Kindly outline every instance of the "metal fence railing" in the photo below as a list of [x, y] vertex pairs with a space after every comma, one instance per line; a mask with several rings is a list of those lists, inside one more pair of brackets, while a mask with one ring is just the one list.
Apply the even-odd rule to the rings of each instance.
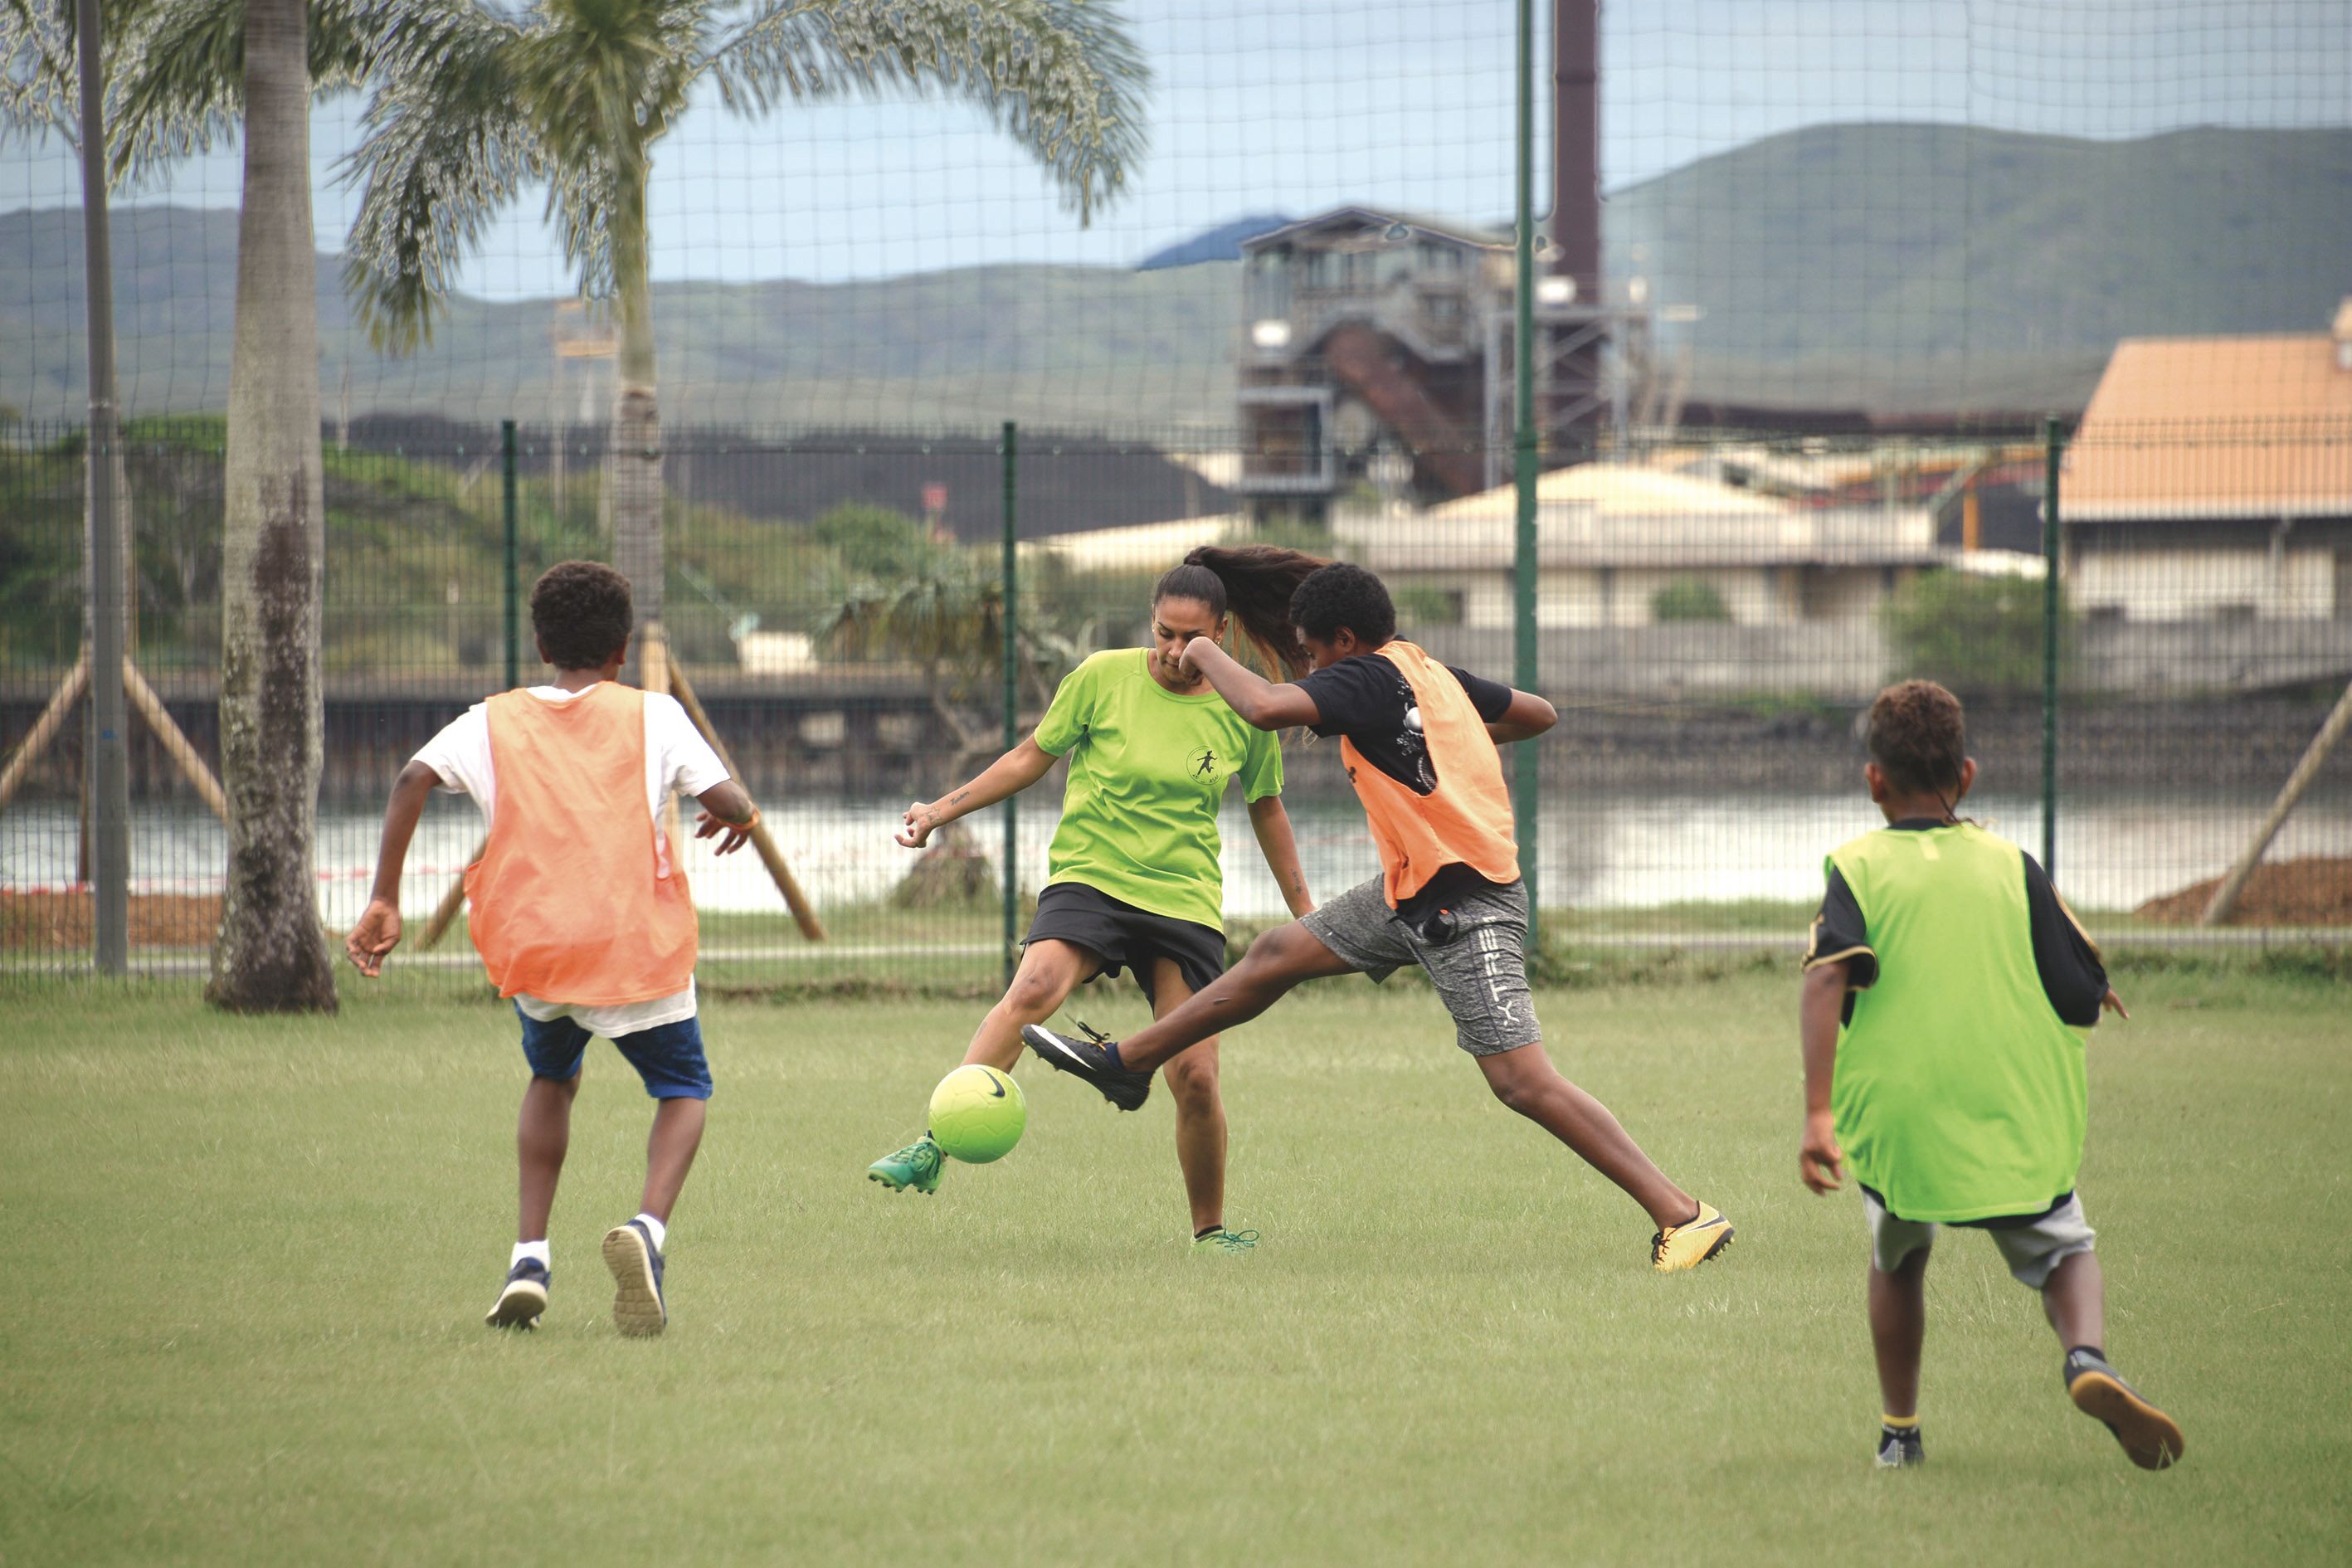
[[[1926, 440], [1676, 431], [1623, 439], [1540, 479], [1535, 527], [1537, 683], [1563, 718], [1541, 742], [1531, 867], [1552, 943], [1796, 943], [1817, 894], [1822, 852], [1874, 820], [1858, 783], [1857, 714], [1888, 679], [1930, 674], [1967, 699], [1981, 778], [1972, 814], [2055, 861], [2058, 884], [2098, 932], [2185, 941], [2352, 678], [2352, 419], [2025, 430]], [[1060, 775], [919, 856], [891, 842], [899, 809], [972, 773], [1039, 717], [1059, 677], [1089, 651], [1143, 642], [1152, 581], [1196, 544], [1257, 538], [1363, 563], [1389, 583], [1406, 634], [1454, 665], [1511, 678], [1517, 510], [1512, 490], [1447, 494], [1423, 453], [1324, 450], [1325, 489], [1254, 489], [1252, 454], [1233, 437], [1174, 432], [1128, 439], [992, 428], [920, 433], [666, 431], [667, 643], [758, 800], [823, 940], [808, 937], [758, 858], [687, 857], [704, 924], [707, 979], [751, 986], [803, 979], [983, 983], [1045, 878]], [[325, 920], [346, 927], [363, 902], [386, 786], [440, 725], [536, 664], [507, 605], [550, 563], [611, 552], [602, 433], [363, 420], [326, 434], [325, 761], [314, 853]], [[216, 921], [226, 841], [202, 779], [215, 761], [223, 427], [205, 421], [136, 421], [125, 433], [134, 571], [131, 878], [134, 963], [165, 972], [200, 969]], [[19, 426], [0, 439], [0, 970], [73, 972], [89, 966], [91, 915], [82, 791], [86, 704], [68, 707], [82, 664], [83, 462], [79, 431]], [[2318, 762], [2221, 940], [2305, 938], [2352, 923], [2352, 747]], [[1312, 889], [1322, 896], [1371, 873], [1373, 853], [1332, 747], [1288, 736], [1286, 795]], [[461, 924], [428, 953], [418, 940], [479, 837], [472, 806], [448, 796], [427, 811], [403, 891], [412, 938], [394, 967], [477, 985]], [[1223, 831], [1227, 919], [1238, 933], [1283, 912], [1235, 798]], [[2042, 527], [2054, 455], [2061, 531]]]

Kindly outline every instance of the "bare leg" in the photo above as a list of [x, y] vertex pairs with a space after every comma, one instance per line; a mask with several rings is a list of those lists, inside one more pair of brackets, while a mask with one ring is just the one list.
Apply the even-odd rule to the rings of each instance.
[[1687, 1223], [1699, 1213], [1696, 1201], [1663, 1174], [1603, 1105], [1559, 1075], [1539, 1042], [1475, 1058], [1496, 1097], [1506, 1106], [1537, 1122], [1640, 1204], [1661, 1229]]
[[1023, 1050], [1019, 1033], [1024, 1025], [1045, 1022], [1076, 989], [1101, 969], [1099, 958], [1085, 948], [1060, 940], [1044, 939], [1028, 943], [1009, 990], [982, 1020], [963, 1058], [965, 1064], [981, 1064], [1009, 1071], [1019, 1062]]
[[1129, 1069], [1142, 1072], [1155, 1070], [1187, 1047], [1258, 1016], [1291, 987], [1307, 980], [1352, 973], [1352, 968], [1296, 921], [1264, 933], [1254, 942], [1242, 963], [1180, 1005], [1119, 1044], [1119, 1059]]
[[1923, 1247], [1909, 1254], [1893, 1273], [1883, 1272], [1873, 1262], [1868, 1274], [1868, 1313], [1885, 1414], [1897, 1418], [1916, 1415], [1925, 1328], [1924, 1276], [1932, 1249]]
[[[1160, 1071], [1175, 1104], [1177, 1152], [1196, 1235], [1222, 1225], [1227, 1149], [1227, 1127], [1219, 1090], [1218, 1039], [1212, 1037], [1187, 1048], [1165, 1063]], [[1176, 963], [1165, 958], [1152, 960], [1155, 1016], [1164, 1016], [1192, 996]]]
[[581, 1079], [577, 1072], [570, 1079], [561, 1080], [534, 1076], [526, 1089], [519, 1117], [517, 1141], [520, 1183], [518, 1241], [538, 1241], [547, 1237], [552, 1201], [568, 1149], [570, 1110]]
[[667, 1224], [676, 1200], [695, 1158], [705, 1125], [707, 1101], [692, 1098], [668, 1098], [658, 1100], [648, 1143], [646, 1175], [640, 1209]]
[[2064, 1350], [2085, 1346], [2104, 1355], [2104, 1275], [2094, 1252], [2084, 1251], [2067, 1256], [2055, 1268], [2042, 1292], [2045, 1312]]

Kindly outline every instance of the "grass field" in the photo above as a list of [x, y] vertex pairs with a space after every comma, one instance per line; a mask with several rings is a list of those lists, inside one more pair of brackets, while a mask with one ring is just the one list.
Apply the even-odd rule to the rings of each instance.
[[[712, 1005], [706, 1019], [720, 1087], [702, 1161], [675, 1220], [668, 1336], [617, 1340], [594, 1240], [634, 1208], [646, 1106], [616, 1056], [594, 1047], [555, 1226], [555, 1300], [541, 1332], [499, 1336], [480, 1327], [510, 1240], [511, 1117], [522, 1079], [510, 1021], [489, 1005], [394, 999], [351, 983], [341, 1019], [284, 1023], [210, 1016], [179, 990], [5, 982], [0, 1196], [11, 1242], [0, 1284], [0, 1563], [2343, 1563], [2350, 1552], [2347, 1229], [2352, 1073], [2343, 984], [2196, 968], [2121, 978], [2137, 1016], [2097, 1040], [2085, 1196], [2110, 1279], [2113, 1354], [2189, 1431], [2180, 1468], [2143, 1474], [2062, 1396], [2055, 1342], [1982, 1237], [1948, 1237], [1932, 1275], [1925, 1471], [1875, 1474], [1857, 1205], [1809, 1197], [1793, 1177], [1798, 1095], [1789, 977], [1547, 992], [1539, 1000], [1559, 1055], [1683, 1181], [1732, 1214], [1739, 1245], [1695, 1276], [1653, 1277], [1640, 1212], [1485, 1096], [1428, 993], [1341, 983], [1295, 999], [1227, 1045], [1236, 1222], [1265, 1233], [1255, 1257], [1214, 1263], [1188, 1256], [1164, 1102], [1122, 1119], [1075, 1082], [1029, 1070], [1030, 1135], [1002, 1165], [953, 1169], [940, 1198], [883, 1194], [862, 1168], [918, 1126], [927, 1088], [958, 1054], [972, 1010], [951, 1001]], [[1111, 1028], [1140, 1017], [1132, 994], [1077, 1010]]]

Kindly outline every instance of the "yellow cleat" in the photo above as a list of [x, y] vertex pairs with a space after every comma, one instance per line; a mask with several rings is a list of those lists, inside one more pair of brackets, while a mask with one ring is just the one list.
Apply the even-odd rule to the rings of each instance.
[[1734, 1226], [1716, 1209], [1701, 1201], [1695, 1217], [1678, 1226], [1666, 1227], [1654, 1235], [1652, 1248], [1654, 1268], [1661, 1273], [1692, 1268], [1713, 1258], [1730, 1246], [1735, 1237]]

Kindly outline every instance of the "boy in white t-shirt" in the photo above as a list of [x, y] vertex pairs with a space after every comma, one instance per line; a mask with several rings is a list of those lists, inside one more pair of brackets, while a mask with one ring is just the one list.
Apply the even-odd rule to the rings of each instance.
[[519, 1120], [520, 1224], [508, 1279], [486, 1321], [496, 1327], [532, 1327], [547, 1304], [551, 1268], [547, 1223], [568, 1143], [570, 1110], [591, 1035], [613, 1040], [656, 1101], [641, 1213], [606, 1236], [602, 1252], [616, 1280], [615, 1321], [625, 1334], [658, 1334], [667, 1321], [662, 1282], [667, 1221], [699, 1143], [711, 1084], [697, 1019], [694, 911], [659, 818], [673, 791], [700, 799], [697, 837], [719, 837], [717, 854], [740, 847], [758, 815], [675, 699], [616, 685], [633, 620], [628, 583], [616, 571], [592, 562], [552, 566], [534, 585], [530, 608], [540, 656], [557, 669], [555, 683], [502, 694], [469, 710], [418, 751], [394, 784], [372, 901], [345, 946], [362, 973], [373, 977], [402, 935], [396, 896], [408, 843], [434, 787], [472, 795], [489, 832], [484, 854], [466, 873], [473, 938], [492, 980], [515, 1005], [532, 1075]]

